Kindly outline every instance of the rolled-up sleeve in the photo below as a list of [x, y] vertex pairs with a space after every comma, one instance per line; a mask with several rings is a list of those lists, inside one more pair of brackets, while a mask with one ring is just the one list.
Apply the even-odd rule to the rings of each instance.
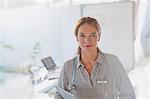
[[117, 79], [116, 82], [117, 80], [117, 84], [119, 95], [119, 99], [136, 99], [135, 96], [134, 90], [130, 81], [126, 72], [118, 58], [115, 58], [116, 60], [115, 59], [116, 63], [115, 61], [117, 68], [116, 75]]
[[[57, 86], [65, 90], [67, 90], [68, 81], [65, 68], [65, 64], [62, 69], [59, 77], [58, 84]], [[64, 99], [59, 93], [59, 92], [56, 91], [54, 99]]]

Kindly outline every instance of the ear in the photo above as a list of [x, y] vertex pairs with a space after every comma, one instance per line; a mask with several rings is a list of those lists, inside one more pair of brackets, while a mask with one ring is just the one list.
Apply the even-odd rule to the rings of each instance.
[[100, 31], [98, 34], [99, 39], [98, 37], [98, 41], [100, 41], [101, 33]]
[[78, 43], [78, 41], [80, 40], [76, 39]]
[[77, 43], [79, 41], [77, 37], [76, 36]]
[[100, 39], [101, 35], [99, 33], [99, 36], [98, 41], [100, 41]]
[[98, 41], [100, 41], [100, 37], [99, 35]]

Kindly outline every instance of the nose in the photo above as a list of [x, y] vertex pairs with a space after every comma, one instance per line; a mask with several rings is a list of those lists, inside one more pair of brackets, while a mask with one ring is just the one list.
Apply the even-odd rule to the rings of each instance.
[[85, 38], [85, 42], [89, 42], [91, 38], [92, 37], [88, 36]]

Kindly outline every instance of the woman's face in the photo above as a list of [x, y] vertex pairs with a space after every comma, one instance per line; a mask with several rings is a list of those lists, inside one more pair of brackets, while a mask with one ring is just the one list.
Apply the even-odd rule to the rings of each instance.
[[78, 42], [81, 49], [81, 51], [87, 51], [85, 52], [90, 51], [97, 49], [97, 45], [100, 37], [99, 36], [97, 29], [93, 26], [88, 24], [84, 24], [80, 26], [78, 30], [77, 39]]

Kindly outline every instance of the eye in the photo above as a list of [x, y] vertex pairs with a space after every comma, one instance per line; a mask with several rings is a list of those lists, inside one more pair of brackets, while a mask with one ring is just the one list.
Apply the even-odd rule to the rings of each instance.
[[92, 33], [91, 36], [92, 37], [97, 37], [97, 34], [96, 33]]
[[85, 37], [85, 35], [83, 34], [79, 34], [79, 37]]

